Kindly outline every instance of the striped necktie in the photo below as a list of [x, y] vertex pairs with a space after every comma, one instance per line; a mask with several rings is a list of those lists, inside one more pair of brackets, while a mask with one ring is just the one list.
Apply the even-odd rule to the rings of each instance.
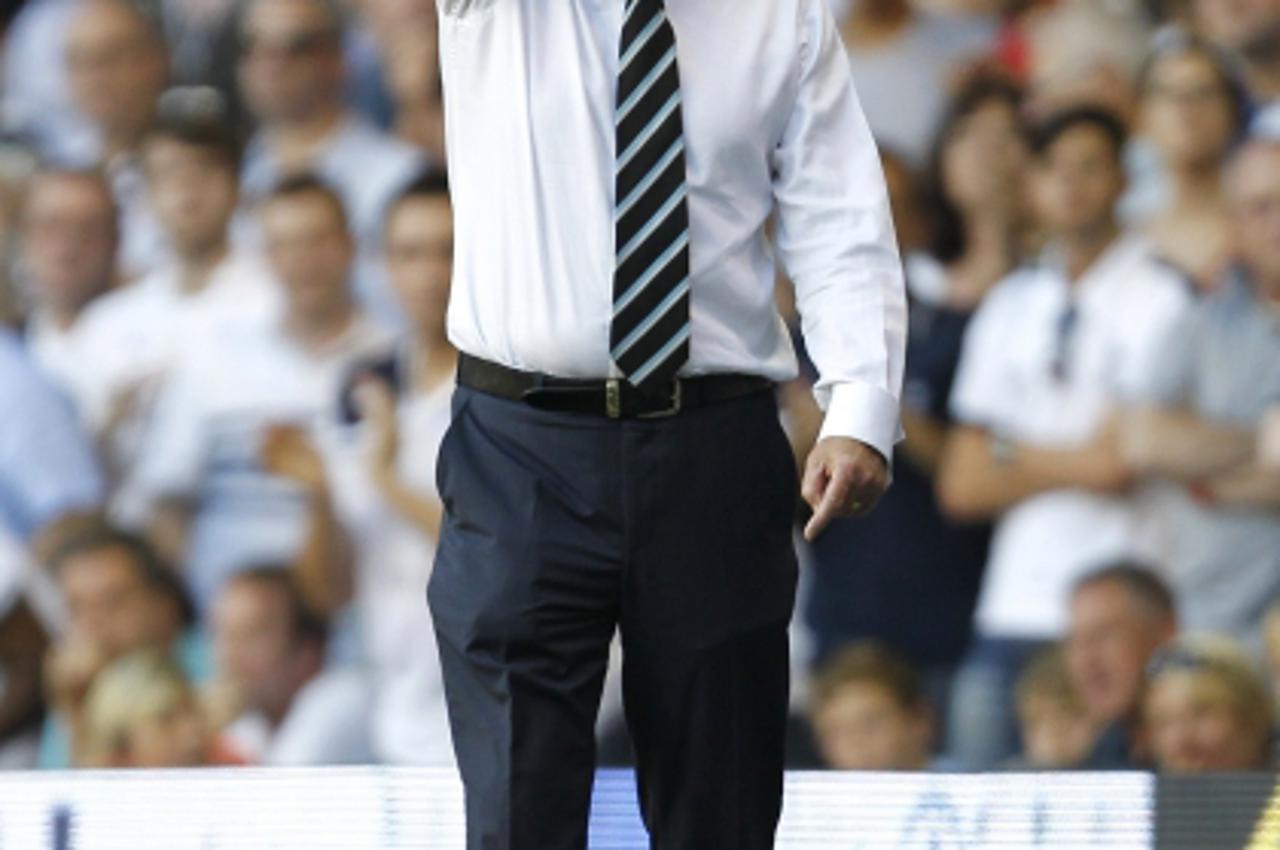
[[621, 40], [616, 112], [615, 270], [610, 343], [612, 359], [629, 382], [642, 390], [657, 392], [674, 378], [689, 354], [689, 228], [681, 96], [675, 37], [662, 0], [627, 0]]

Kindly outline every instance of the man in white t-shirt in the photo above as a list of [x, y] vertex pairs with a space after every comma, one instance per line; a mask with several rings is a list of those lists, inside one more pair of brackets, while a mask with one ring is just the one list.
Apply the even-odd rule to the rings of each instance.
[[951, 746], [965, 762], [982, 769], [1014, 751], [1011, 686], [1028, 654], [1042, 642], [1062, 636], [1069, 588], [1085, 571], [1126, 556], [1160, 563], [1159, 540], [1119, 458], [1111, 417], [1120, 404], [1143, 395], [1161, 355], [1160, 343], [1190, 305], [1190, 287], [1156, 259], [1143, 239], [1120, 232], [1113, 209], [1124, 187], [1121, 157], [1125, 136], [1122, 124], [1105, 112], [1078, 108], [1053, 117], [1037, 130], [1031, 186], [1039, 220], [1052, 239], [1039, 262], [1013, 273], [989, 295], [969, 328], [950, 405], [958, 425], [943, 459], [938, 488], [944, 509], [958, 519], [998, 521], [976, 614], [976, 641], [958, 676], [952, 701]]
[[364, 678], [358, 670], [324, 669], [326, 625], [308, 610], [287, 568], [268, 566], [234, 575], [220, 591], [213, 610], [212, 623], [217, 685], [240, 711], [224, 731], [229, 745], [251, 763], [273, 765], [321, 765], [366, 763], [370, 757], [364, 720], [368, 712], [368, 689]]
[[86, 311], [79, 337], [77, 394], [83, 419], [97, 438], [112, 472], [125, 479], [141, 451], [139, 441], [155, 395], [183, 346], [202, 345], [217, 349], [221, 336], [240, 323], [266, 322], [278, 308], [278, 291], [264, 266], [256, 259], [232, 253], [228, 228], [238, 205], [239, 146], [223, 100], [209, 89], [176, 89], [162, 98], [155, 122], [142, 143], [141, 152], [151, 203], [172, 249], [172, 259], [136, 283], [102, 297]]
[[386, 348], [388, 336], [355, 308], [348, 283], [355, 250], [341, 201], [334, 191], [313, 178], [301, 177], [282, 183], [262, 205], [262, 221], [270, 265], [282, 287], [284, 306], [279, 316], [268, 322], [229, 329], [214, 346], [188, 346], [160, 398], [132, 486], [139, 508], [146, 505], [156, 541], [175, 562], [185, 563], [197, 608], [204, 610], [227, 577], [238, 569], [264, 562], [291, 562], [299, 552], [305, 529], [306, 493], [292, 482], [270, 472], [269, 450], [280, 433], [295, 429], [309, 431], [332, 410], [341, 381], [354, 364]]

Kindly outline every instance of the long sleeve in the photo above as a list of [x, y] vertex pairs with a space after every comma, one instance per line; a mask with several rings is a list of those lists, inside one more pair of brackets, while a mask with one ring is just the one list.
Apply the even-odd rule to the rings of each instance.
[[858, 101], [845, 52], [829, 10], [821, 0], [810, 0], [802, 5], [799, 83], [794, 109], [773, 159], [778, 217], [777, 249], [795, 287], [805, 342], [820, 375], [814, 391], [826, 417], [819, 437], [846, 436], [866, 442], [888, 458], [901, 434], [899, 406], [905, 359], [906, 303], [903, 275], [878, 153]]

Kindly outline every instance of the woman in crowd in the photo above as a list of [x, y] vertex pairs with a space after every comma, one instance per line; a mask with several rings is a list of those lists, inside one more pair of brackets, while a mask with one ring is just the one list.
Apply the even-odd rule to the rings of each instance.
[[1197, 773], [1266, 770], [1273, 766], [1272, 747], [1275, 711], [1265, 684], [1241, 649], [1225, 638], [1182, 641], [1165, 650], [1153, 661], [1143, 708], [1152, 757], [1159, 770], [1172, 773]]
[[143, 650], [115, 661], [98, 675], [88, 693], [76, 747], [77, 766], [105, 768], [171, 768], [242, 764], [214, 733], [195, 694], [181, 670], [168, 654], [159, 651]]
[[1227, 260], [1228, 225], [1221, 183], [1221, 169], [1227, 154], [1245, 126], [1249, 109], [1246, 92], [1234, 75], [1226, 58], [1204, 41], [1172, 28], [1157, 35], [1151, 52], [1139, 75], [1139, 130], [1158, 158], [1163, 185], [1159, 188], [1147, 229], [1158, 253], [1180, 269], [1201, 288], [1208, 288], [1218, 279]]

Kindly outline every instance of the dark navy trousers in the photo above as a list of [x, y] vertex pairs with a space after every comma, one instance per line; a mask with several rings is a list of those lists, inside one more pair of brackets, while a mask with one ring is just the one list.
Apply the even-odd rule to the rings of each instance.
[[780, 427], [775, 399], [768, 391], [681, 412], [669, 419], [618, 421], [584, 414], [549, 412], [460, 386], [453, 401], [453, 421], [442, 444], [437, 480], [447, 513], [427, 596], [438, 635], [454, 743], [466, 791], [468, 850], [579, 850], [587, 846], [587, 817], [595, 763], [594, 728], [612, 637], [621, 630], [626, 717], [636, 753], [640, 807], [654, 847], [666, 850], [754, 850], [772, 847], [781, 806], [788, 679], [787, 625], [793, 608], [797, 572], [790, 531], [798, 487], [792, 451]]

